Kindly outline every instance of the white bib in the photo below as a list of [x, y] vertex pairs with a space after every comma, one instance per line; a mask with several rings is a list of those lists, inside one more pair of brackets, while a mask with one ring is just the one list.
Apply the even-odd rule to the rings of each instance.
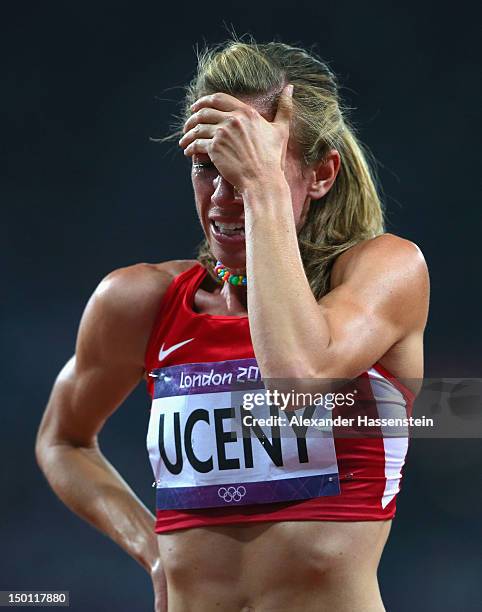
[[265, 394], [255, 358], [220, 362], [189, 364], [158, 369], [150, 373], [156, 378], [147, 439], [147, 445], [157, 488], [156, 503], [158, 509], [187, 509], [289, 501], [339, 494], [338, 467], [331, 428], [320, 428], [291, 422], [293, 416], [320, 420], [331, 414], [321, 406], [311, 406], [287, 413], [265, 402], [248, 410], [243, 401], [247, 393]]

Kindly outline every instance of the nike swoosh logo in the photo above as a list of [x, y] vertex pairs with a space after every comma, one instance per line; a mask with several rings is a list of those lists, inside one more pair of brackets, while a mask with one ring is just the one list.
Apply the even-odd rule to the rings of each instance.
[[164, 349], [164, 343], [163, 343], [159, 352], [159, 356], [158, 357], [159, 361], [161, 361], [174, 351], [195, 339], [193, 338], [186, 340], [174, 345], [169, 348], [165, 350]]

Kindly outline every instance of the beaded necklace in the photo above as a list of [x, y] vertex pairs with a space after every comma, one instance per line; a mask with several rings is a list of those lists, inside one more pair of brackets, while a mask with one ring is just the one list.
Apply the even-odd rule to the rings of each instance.
[[234, 286], [247, 286], [247, 277], [240, 274], [236, 275], [229, 271], [229, 269], [224, 266], [221, 261], [218, 260], [214, 269], [215, 274], [216, 274], [220, 281], [228, 282]]

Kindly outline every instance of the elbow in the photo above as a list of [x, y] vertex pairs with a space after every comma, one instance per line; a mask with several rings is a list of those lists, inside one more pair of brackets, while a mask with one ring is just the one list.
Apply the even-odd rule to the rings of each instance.
[[34, 451], [36, 462], [42, 472], [47, 476], [48, 467], [54, 462], [55, 463], [58, 459], [58, 451], [65, 449], [72, 448], [74, 445], [69, 440], [60, 438], [59, 436], [52, 432], [52, 428], [41, 424], [36, 437]]
[[34, 450], [35, 457], [37, 464], [41, 470], [41, 471], [45, 473], [45, 463], [49, 448], [52, 444], [52, 420], [49, 415], [48, 406], [44, 413], [38, 429], [35, 441]]
[[38, 466], [42, 469], [42, 463], [44, 451], [45, 444], [45, 440], [44, 429], [41, 424], [39, 428], [35, 439], [34, 452], [35, 458]]
[[270, 361], [265, 364], [259, 364], [261, 376], [263, 380], [268, 380], [272, 379], [289, 381], [290, 380], [309, 379], [318, 377], [318, 370], [309, 362], [304, 360], [292, 358], [294, 359], [286, 361], [284, 360]]
[[348, 381], [357, 378], [361, 373], [359, 360], [353, 358], [353, 353], [343, 346], [330, 340], [328, 344], [321, 349], [314, 347], [303, 352], [299, 351], [295, 354], [279, 354], [266, 360], [258, 359], [261, 376], [263, 380], [273, 380], [286, 382], [290, 381], [315, 380], [321, 382], [335, 379]]
[[329, 377], [334, 369], [332, 366], [336, 364], [336, 360], [331, 357], [324, 356], [321, 360], [319, 354], [315, 357], [308, 355], [303, 355], [299, 354], [291, 356], [281, 356], [277, 359], [271, 359], [263, 364], [258, 361], [262, 378], [267, 379], [299, 380], [304, 379], [320, 379]]
[[295, 382], [308, 381], [316, 381], [321, 384], [336, 380], [347, 382], [356, 378], [363, 372], [353, 364], [333, 358], [322, 362], [315, 363], [309, 360], [303, 361], [294, 361], [288, 364], [276, 365], [269, 364], [266, 368], [260, 368], [261, 374], [263, 380], [273, 380], [287, 382], [291, 381]]
[[34, 452], [37, 465], [44, 474], [45, 472], [45, 468], [46, 458], [48, 451], [50, 445], [47, 437], [44, 432], [40, 429], [37, 434], [35, 442]]
[[335, 354], [335, 348], [330, 337], [328, 343], [321, 346], [316, 342], [311, 346], [305, 348], [305, 350], [298, 351], [296, 355], [291, 355], [283, 361], [279, 370], [280, 373], [278, 378], [301, 380], [303, 379], [310, 380], [327, 378], [333, 375], [330, 373], [335, 369], [340, 369], [336, 366], [341, 362]]

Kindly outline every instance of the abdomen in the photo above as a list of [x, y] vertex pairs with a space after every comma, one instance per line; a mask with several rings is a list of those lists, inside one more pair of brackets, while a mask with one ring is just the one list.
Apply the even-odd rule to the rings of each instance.
[[169, 586], [169, 611], [238, 610], [311, 610], [330, 609], [354, 611], [353, 602], [370, 604], [372, 610], [383, 610], [377, 584], [376, 573], [380, 557], [390, 529], [390, 521], [356, 522], [320, 522], [295, 521], [250, 525], [233, 525], [191, 529], [158, 535], [158, 542]]

